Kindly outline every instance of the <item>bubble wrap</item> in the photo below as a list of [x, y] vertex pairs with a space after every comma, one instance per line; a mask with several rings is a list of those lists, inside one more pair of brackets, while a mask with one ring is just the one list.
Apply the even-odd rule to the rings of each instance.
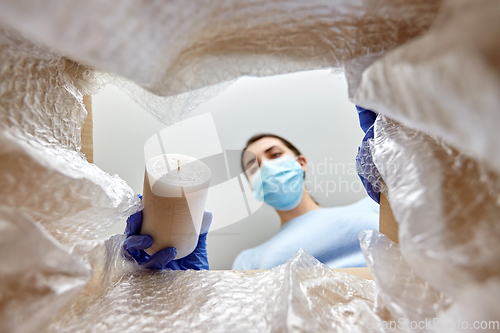
[[428, 33], [378, 60], [364, 72], [359, 87], [354, 94], [353, 101], [364, 108], [375, 110], [412, 127], [438, 135], [464, 153], [489, 165], [493, 169], [500, 173], [500, 150], [498, 149], [500, 120], [500, 42], [500, 24], [500, 2], [485, 0], [470, 1], [450, 0], [445, 3], [445, 9], [437, 20], [436, 25]]
[[219, 0], [175, 1], [123, 0], [106, 1], [96, 0], [45, 0], [34, 3], [28, 0], [8, 0], [0, 2], [0, 19], [6, 24], [76, 60], [80, 60], [104, 71], [114, 73], [131, 80], [158, 95], [166, 96], [175, 95], [237, 78], [243, 75], [261, 76], [342, 65], [345, 61], [389, 50], [420, 34], [430, 26], [442, 1], [434, 0], [315, 0], [311, 1], [287, 0]]
[[39, 332], [47, 325], [55, 312], [72, 299], [79, 290], [83, 288], [90, 278], [91, 271], [63, 248], [42, 228], [27, 213], [11, 207], [0, 206], [0, 247], [2, 255], [0, 270], [0, 332]]
[[[399, 224], [399, 235], [401, 250], [413, 269], [435, 287], [454, 296], [469, 283], [485, 281], [489, 278], [500, 274], [500, 226], [498, 220], [500, 213], [500, 177], [482, 164], [468, 157], [434, 136], [408, 128], [380, 115], [375, 124], [374, 162], [377, 166], [388, 188], [388, 193], [395, 217]], [[398, 167], [391, 170], [391, 164]]]
[[[376, 165], [373, 160], [373, 156], [372, 152], [374, 143], [374, 139], [368, 139], [362, 142], [361, 146], [359, 148], [358, 154], [356, 158], [356, 170], [359, 176], [363, 177], [367, 181], [371, 184], [374, 191], [380, 192], [387, 196], [387, 188], [378, 170]], [[390, 163], [389, 166], [394, 166], [394, 164]]]
[[[0, 191], [1, 207], [0, 272], [1, 331], [38, 332], [166, 331], [347, 332], [378, 332], [377, 325], [392, 319], [420, 320], [430, 318], [498, 319], [499, 231], [498, 216], [500, 160], [497, 133], [499, 126], [498, 1], [446, 1], [439, 17], [435, 18], [442, 1], [428, 0], [362, 0], [264, 1], [252, 0], [180, 1], [84, 0], [55, 1], [4, 0], [0, 6], [0, 116]], [[399, 226], [399, 247], [375, 231], [361, 234], [361, 245], [376, 283], [332, 271], [301, 250], [286, 264], [269, 271], [253, 273], [208, 271], [162, 272], [145, 271], [121, 257], [123, 235], [100, 241], [92, 240], [102, 229], [142, 208], [140, 202], [126, 183], [86, 162], [80, 151], [80, 132], [86, 112], [82, 103], [82, 95], [95, 93], [106, 80], [92, 68], [108, 73], [156, 117], [166, 123], [180, 119], [186, 112], [217, 93], [240, 75], [262, 76], [345, 64], [351, 98], [361, 106], [381, 113], [375, 124], [375, 139], [368, 143], [370, 158], [362, 170], [380, 171], [370, 181], [384, 183]], [[427, 31], [434, 21], [434, 26], [423, 37], [386, 53]], [[167, 100], [152, 95], [171, 96]]]
[[170, 125], [186, 118], [188, 114], [202, 104], [210, 100], [222, 92], [237, 80], [228, 81], [179, 94], [178, 95], [165, 97], [156, 95], [142, 88], [134, 82], [112, 74], [103, 72], [98, 72], [99, 77], [104, 83], [115, 85], [130, 96], [136, 103], [158, 120], [166, 125]]
[[[500, 170], [498, 142], [498, 129], [500, 125], [500, 68], [498, 58], [500, 47], [500, 7], [497, 1], [447, 1], [433, 28], [425, 35], [379, 59], [367, 68], [352, 95], [355, 102], [364, 107], [380, 112], [375, 124], [375, 139], [369, 144], [367, 163], [359, 168], [372, 176], [370, 180], [375, 186], [385, 183], [387, 193], [395, 218], [398, 222], [401, 253], [408, 269], [426, 284], [424, 296], [433, 291], [444, 296], [442, 303], [436, 302], [432, 308], [429, 303], [416, 311], [407, 307], [399, 295], [408, 293], [409, 281], [396, 274], [394, 280], [387, 274], [387, 265], [368, 265], [377, 283], [379, 308], [385, 308], [395, 318], [407, 317], [413, 312], [415, 318], [429, 316], [440, 319], [465, 322], [499, 320], [498, 290], [500, 271]], [[377, 276], [383, 276], [390, 283], [387, 289]], [[415, 296], [412, 305], [418, 305], [422, 299]], [[445, 331], [454, 332], [460, 330], [451, 328]]]
[[180, 331], [199, 332], [233, 332], [237, 331], [252, 332], [344, 332], [362, 327], [367, 319], [375, 316], [370, 311], [374, 298], [374, 282], [340, 272], [334, 272], [303, 250], [298, 251], [287, 263], [269, 271], [253, 272], [223, 271], [155, 271], [143, 270], [123, 259], [121, 245], [125, 236], [116, 235], [100, 244], [90, 258], [94, 272], [100, 272], [86, 287], [95, 297], [89, 300], [88, 293], [83, 292], [60, 312], [52, 324], [48, 327], [47, 332], [140, 332]]
[[396, 320], [403, 319], [407, 321], [420, 321], [434, 318], [451, 304], [451, 299], [431, 286], [414, 271], [402, 255], [398, 244], [391, 241], [385, 235], [373, 230], [360, 232], [360, 244], [368, 266], [373, 275], [377, 290], [377, 301], [374, 310], [383, 320]]
[[98, 90], [99, 80], [95, 79], [91, 69], [73, 62], [27, 40], [16, 33], [5, 29], [0, 31], [0, 200], [3, 205], [24, 209], [60, 241], [64, 243], [97, 237], [101, 231], [139, 209], [142, 204], [127, 184], [117, 176], [110, 176], [93, 164], [87, 162], [81, 151], [81, 130], [86, 114], [82, 99], [84, 94], [89, 94]]

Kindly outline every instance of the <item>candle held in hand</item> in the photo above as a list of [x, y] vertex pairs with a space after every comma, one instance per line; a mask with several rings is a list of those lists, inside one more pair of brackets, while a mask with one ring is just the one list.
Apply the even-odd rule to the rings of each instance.
[[153, 238], [153, 245], [145, 251], [150, 255], [166, 247], [177, 247], [177, 260], [190, 254], [196, 247], [200, 231], [211, 174], [210, 170], [206, 164], [192, 157], [178, 154], [167, 154], [154, 157], [147, 161], [144, 181], [143, 200], [144, 206], [141, 233], [149, 235]]

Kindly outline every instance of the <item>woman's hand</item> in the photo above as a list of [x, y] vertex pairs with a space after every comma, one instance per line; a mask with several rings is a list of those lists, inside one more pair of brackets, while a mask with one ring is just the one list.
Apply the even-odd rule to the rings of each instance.
[[[136, 213], [130, 216], [127, 220], [127, 225], [125, 231], [127, 238], [123, 244], [126, 256], [130, 259], [134, 260], [140, 265], [150, 269], [165, 269], [180, 270], [195, 269], [193, 270], [209, 269], [206, 246], [206, 240], [208, 231], [212, 222], [213, 215], [210, 211], [205, 210], [203, 217], [198, 243], [194, 251], [184, 258], [173, 260], [177, 254], [177, 249], [173, 247], [165, 248], [151, 255], [144, 251], [154, 243], [152, 237], [148, 235], [139, 235], [142, 222], [142, 211]], [[138, 196], [142, 199], [141, 195]]]

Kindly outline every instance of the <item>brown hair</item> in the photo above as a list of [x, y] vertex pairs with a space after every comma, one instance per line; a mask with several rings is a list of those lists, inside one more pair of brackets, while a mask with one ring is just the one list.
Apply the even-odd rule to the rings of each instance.
[[261, 139], [266, 137], [270, 137], [278, 139], [283, 142], [283, 144], [287, 147], [297, 156], [301, 155], [301, 152], [291, 143], [287, 140], [277, 135], [268, 133], [264, 133], [260, 134], [257, 134], [253, 136], [249, 139], [248, 140], [244, 149], [243, 149], [240, 161], [243, 170], [245, 173], [245, 169], [243, 163], [243, 155], [249, 145]]
[[[287, 147], [297, 156], [302, 155], [300, 151], [291, 143], [287, 140], [277, 135], [267, 133], [263, 133], [261, 134], [257, 134], [253, 136], [248, 140], [244, 149], [243, 149], [240, 161], [241, 165], [242, 168], [245, 173], [245, 176], [247, 177], [243, 163], [243, 155], [249, 145], [261, 139], [266, 137], [270, 137], [278, 139], [282, 141], [285, 145]], [[309, 195], [314, 202], [319, 205], [319, 204], [309, 193]], [[303, 178], [305, 179], [305, 172]]]

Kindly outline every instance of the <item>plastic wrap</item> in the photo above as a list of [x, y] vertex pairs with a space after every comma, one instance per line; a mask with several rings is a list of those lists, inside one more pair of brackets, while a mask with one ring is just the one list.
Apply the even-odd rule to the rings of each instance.
[[57, 245], [55, 240], [26, 213], [11, 207], [0, 206], [0, 247], [2, 256], [0, 268], [0, 332], [39, 332], [50, 322], [54, 313], [74, 297], [77, 292], [84, 287], [90, 278], [91, 273], [89, 268], [82, 265], [78, 259], [70, 254], [63, 248]]
[[377, 287], [377, 304], [374, 311], [387, 321], [403, 319], [405, 323], [414, 322], [453, 323], [446, 327], [426, 326], [429, 332], [458, 331], [457, 323], [464, 322], [470, 325], [475, 322], [488, 322], [498, 316], [498, 279], [500, 275], [500, 226], [497, 221], [500, 214], [500, 177], [486, 165], [470, 158], [434, 135], [413, 129], [379, 114], [375, 123], [375, 137], [370, 143], [372, 159], [365, 159], [361, 170], [376, 170], [370, 179], [373, 186], [383, 186], [390, 201], [394, 215], [399, 225], [399, 246], [377, 232], [366, 232], [361, 238], [361, 246]]
[[[0, 249], [3, 255], [0, 264], [2, 331], [95, 332], [173, 331], [340, 332], [378, 332], [385, 321], [394, 319], [419, 320], [430, 318], [498, 319], [499, 261], [499, 196], [500, 152], [497, 148], [500, 100], [498, 73], [499, 7], [497, 1], [449, 1], [432, 30], [423, 37], [386, 54], [390, 50], [423, 33], [433, 21], [441, 0], [240, 1], [101, 1], [97, 0], [47, 1], [8, 0], [0, 2], [1, 23], [42, 44], [33, 43], [12, 30], [0, 30], [0, 198], [2, 206]], [[367, 143], [367, 163], [362, 169], [373, 184], [384, 184], [399, 227], [400, 247], [375, 232], [362, 234], [362, 246], [376, 284], [328, 269], [302, 251], [286, 264], [270, 271], [253, 273], [208, 271], [154, 272], [143, 270], [121, 257], [122, 235], [103, 241], [90, 241], [99, 231], [140, 209], [142, 204], [125, 182], [86, 162], [80, 151], [80, 131], [86, 114], [82, 101], [83, 94], [94, 94], [104, 81], [90, 66], [116, 75], [112, 81], [131, 80], [121, 86], [165, 124], [180, 119], [185, 113], [225, 87], [225, 83], [242, 75], [269, 75], [307, 69], [346, 65], [351, 95], [361, 106], [381, 113], [375, 123], [375, 138]], [[88, 266], [92, 269], [92, 279], [82, 288], [89, 277]], [[165, 100], [151, 95], [174, 96]]]
[[94, 272], [98, 272], [86, 287], [87, 292], [83, 292], [59, 313], [46, 332], [74, 332], [78, 331], [95, 332], [149, 332], [172, 331], [207, 332], [232, 332], [236, 331], [253, 332], [331, 332], [362, 331], [367, 320], [374, 320], [375, 316], [370, 310], [374, 300], [374, 282], [340, 272], [334, 272], [301, 249], [285, 264], [268, 271], [256, 272], [218, 271], [154, 271], [144, 270], [123, 259], [121, 247], [124, 235], [116, 235], [96, 246], [89, 257]]
[[[384, 182], [376, 165], [373, 160], [373, 154], [372, 152], [374, 143], [374, 139], [368, 139], [361, 142], [356, 160], [356, 170], [359, 176], [363, 178], [370, 183], [373, 191], [382, 193], [387, 196], [387, 188]], [[395, 166], [392, 163], [391, 166]]]
[[317, 68], [340, 66], [349, 60], [389, 50], [420, 34], [430, 26], [438, 10], [441, 0], [316, 0], [312, 1], [286, 0], [253, 0], [175, 1], [123, 0], [108, 1], [94, 0], [76, 0], [68, 1], [50, 0], [34, 3], [28, 0], [7, 0], [0, 3], [0, 17], [4, 23], [47, 45], [63, 54], [107, 72], [117, 74], [130, 80], [158, 95], [171, 96], [235, 79], [243, 75], [263, 76]]
[[141, 203], [127, 184], [117, 176], [110, 176], [93, 164], [87, 162], [81, 151], [81, 129], [87, 113], [82, 102], [83, 95], [93, 93], [98, 89], [100, 81], [95, 78], [92, 69], [75, 63], [27, 40], [12, 31], [0, 30], [0, 146], [0, 202], [4, 205], [23, 209], [39, 222], [55, 237], [63, 243], [98, 237], [99, 232], [141, 208]]
[[[439, 332], [457, 332], [464, 329], [456, 324], [464, 322], [474, 331], [473, 323], [498, 322], [498, 290], [500, 270], [500, 171], [498, 141], [498, 129], [500, 125], [500, 69], [499, 64], [500, 10], [499, 1], [447, 1], [434, 27], [424, 36], [386, 55], [367, 68], [354, 93], [354, 101], [364, 107], [380, 112], [375, 125], [375, 140], [368, 142], [366, 164], [360, 168], [372, 176], [370, 180], [374, 186], [384, 186], [399, 227], [399, 237], [402, 258], [408, 271], [427, 284], [426, 291], [434, 290], [448, 299], [449, 305], [441, 306], [428, 304], [420, 310], [420, 316], [424, 316], [424, 308], [435, 319], [455, 324], [427, 330]], [[408, 318], [414, 312], [398, 294], [406, 294], [410, 283], [395, 272], [397, 279], [391, 279], [387, 265], [372, 265], [370, 269], [377, 283], [379, 308], [388, 309], [392, 316]], [[378, 275], [392, 282], [391, 288], [385, 288]], [[413, 305], [419, 304], [420, 297], [412, 296]], [[488, 327], [492, 330], [498, 330], [498, 326]]]
[[488, 165], [493, 169], [500, 173], [500, 150], [498, 149], [500, 121], [500, 44], [500, 24], [500, 2], [487, 0], [469, 1], [454, 0], [445, 2], [446, 6], [435, 26], [425, 35], [394, 51], [377, 61], [365, 71], [359, 87], [352, 98], [355, 103], [365, 108], [374, 110], [414, 128], [435, 134], [464, 153]]
[[[500, 215], [500, 171], [498, 141], [498, 129], [500, 125], [500, 69], [498, 60], [500, 29], [500, 7], [498, 2], [482, 1], [473, 2], [447, 1], [444, 11], [433, 29], [423, 37], [402, 47], [383, 57], [366, 70], [354, 98], [361, 106], [374, 109], [387, 116], [379, 115], [375, 124], [375, 137], [372, 148], [373, 161], [387, 187], [388, 194], [395, 217], [399, 224], [399, 236], [402, 253], [411, 268], [432, 286], [454, 299], [462, 299], [464, 290], [484, 287], [500, 275], [500, 225], [497, 220]], [[493, 298], [485, 298], [482, 302], [493, 304]], [[461, 304], [472, 312], [472, 305]]]
[[410, 266], [434, 287], [454, 297], [469, 283], [479, 283], [500, 274], [500, 225], [497, 220], [500, 215], [500, 177], [479, 162], [473, 160], [434, 136], [408, 128], [380, 115], [375, 124], [374, 160], [388, 188], [388, 193], [395, 217], [399, 224], [399, 236], [402, 252]]
[[431, 286], [413, 270], [402, 255], [398, 244], [391, 241], [385, 235], [373, 230], [360, 232], [360, 244], [368, 266], [373, 275], [377, 288], [377, 301], [374, 310], [383, 319], [387, 321], [394, 320], [398, 321], [402, 319], [406, 322], [418, 322], [433, 319], [451, 304], [451, 299]]
[[115, 75], [99, 71], [98, 74], [102, 81], [107, 84], [111, 84], [116, 86], [126, 93], [140, 106], [158, 120], [166, 125], [170, 125], [178, 122], [184, 119], [192, 111], [202, 104], [212, 99], [233, 84], [236, 80], [227, 81], [172, 96], [165, 97], [156, 95], [142, 88], [134, 82]]

